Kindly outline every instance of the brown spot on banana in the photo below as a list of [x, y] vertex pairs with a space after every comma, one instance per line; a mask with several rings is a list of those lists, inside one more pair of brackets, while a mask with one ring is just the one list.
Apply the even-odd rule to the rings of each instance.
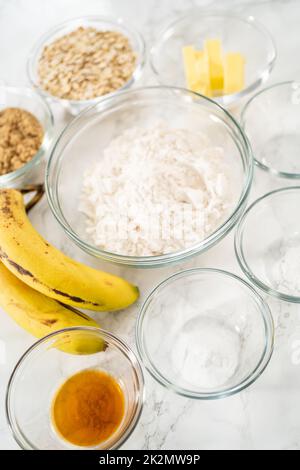
[[[4, 189], [5, 190], [1, 190], [2, 193], [4, 193], [4, 203], [1, 207], [1, 212], [5, 215], [6, 219], [13, 219], [16, 224], [20, 227], [22, 227], [23, 223], [24, 222], [17, 221], [14, 216], [13, 212], [11, 208], [12, 203], [10, 194], [8, 193], [9, 189], [8, 191]], [[13, 202], [13, 205], [17, 206], [17, 201]], [[8, 220], [8, 224], [9, 226], [10, 224], [9, 222], [12, 220]]]
[[105, 304], [101, 303], [87, 302], [87, 301], [76, 296], [73, 296], [60, 290], [56, 289], [52, 289], [54, 293], [58, 294], [80, 304], [84, 304], [88, 303], [94, 306], [102, 306]]
[[60, 304], [65, 308], [71, 311], [76, 314], [80, 317], [86, 320], [90, 320], [90, 317], [82, 312], [71, 306], [63, 303], [64, 302], [56, 301]]
[[41, 323], [45, 325], [46, 326], [51, 326], [57, 322], [57, 320], [55, 319], [43, 319], [45, 320], [41, 320]]
[[33, 278], [34, 277], [31, 272], [25, 269], [21, 266], [8, 258], [7, 257], [7, 262], [15, 268], [21, 275], [28, 276]]
[[33, 276], [31, 272], [25, 269], [20, 265], [7, 257], [9, 256], [4, 252], [3, 252], [0, 247], [0, 259], [4, 259], [12, 266], [22, 275], [25, 275], [33, 278]]

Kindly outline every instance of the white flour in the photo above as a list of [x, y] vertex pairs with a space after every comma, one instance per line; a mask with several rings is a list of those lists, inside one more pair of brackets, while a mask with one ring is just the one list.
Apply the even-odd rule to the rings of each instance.
[[97, 163], [85, 172], [80, 205], [79, 209], [87, 216], [87, 233], [97, 247], [120, 254], [134, 256], [157, 255], [179, 250], [195, 244], [209, 235], [224, 221], [232, 205], [230, 170], [225, 162], [223, 149], [215, 146], [201, 133], [190, 132], [186, 129], [172, 129], [165, 123], [160, 122], [149, 128], [131, 128], [118, 137], [112, 140]]

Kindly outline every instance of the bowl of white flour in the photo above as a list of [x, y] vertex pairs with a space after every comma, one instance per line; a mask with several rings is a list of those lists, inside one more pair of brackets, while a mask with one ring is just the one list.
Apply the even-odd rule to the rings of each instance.
[[82, 113], [68, 125], [58, 140], [49, 160], [46, 177], [47, 195], [54, 214], [68, 235], [83, 249], [91, 255], [110, 261], [130, 266], [147, 267], [159, 266], [185, 259], [205, 250], [216, 243], [230, 231], [240, 217], [245, 205], [252, 179], [253, 160], [248, 141], [234, 118], [213, 101], [183, 89], [164, 87], [149, 87], [121, 93], [117, 96], [106, 99]]

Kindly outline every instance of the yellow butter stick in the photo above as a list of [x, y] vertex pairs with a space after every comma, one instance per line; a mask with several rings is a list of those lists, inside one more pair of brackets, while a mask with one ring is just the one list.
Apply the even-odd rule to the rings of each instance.
[[194, 47], [189, 45], [190, 46], [184, 46], [182, 50], [183, 54], [184, 68], [187, 88], [192, 91], [198, 79], [196, 72], [196, 68], [195, 66], [196, 62], [195, 51]]
[[204, 41], [204, 54], [206, 55], [208, 63], [210, 80], [210, 84], [212, 92], [217, 91], [223, 90], [224, 82], [224, 75], [223, 62], [221, 41], [218, 39], [209, 39]]
[[245, 80], [244, 76], [245, 60], [242, 54], [238, 53], [228, 53], [225, 55], [224, 66], [224, 94], [230, 94], [235, 93], [241, 91], [244, 87], [244, 80]]
[[196, 70], [196, 74], [198, 78], [194, 91], [195, 91], [206, 96], [211, 97], [212, 95], [210, 84], [210, 80], [208, 63], [207, 58], [204, 51], [196, 51], [196, 67], [195, 65]]

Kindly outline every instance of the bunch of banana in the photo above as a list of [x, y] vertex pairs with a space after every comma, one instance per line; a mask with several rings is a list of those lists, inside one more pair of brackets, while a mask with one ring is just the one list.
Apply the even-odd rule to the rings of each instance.
[[[53, 331], [70, 326], [99, 326], [95, 321], [72, 307], [76, 306], [97, 311], [112, 311], [122, 309], [127, 307], [137, 300], [139, 293], [138, 288], [119, 277], [96, 270], [71, 259], [44, 240], [32, 225], [26, 213], [22, 194], [18, 191], [13, 189], [1, 189], [0, 194], [0, 261], [0, 304], [12, 317], [18, 324], [37, 337], [42, 337]], [[84, 339], [68, 346], [68, 352], [87, 353], [103, 349], [105, 343], [90, 344]]]
[[[98, 323], [83, 313], [71, 307], [65, 306], [31, 288], [25, 284], [16, 277], [0, 262], [0, 304], [5, 311], [14, 319], [16, 323], [37, 338], [41, 338], [57, 330], [69, 327], [80, 326], [86, 326], [99, 327]], [[98, 339], [91, 341], [91, 335], [73, 335], [68, 337], [68, 332], [63, 339], [60, 349], [73, 354], [87, 354], [97, 352], [104, 349], [104, 342]]]

